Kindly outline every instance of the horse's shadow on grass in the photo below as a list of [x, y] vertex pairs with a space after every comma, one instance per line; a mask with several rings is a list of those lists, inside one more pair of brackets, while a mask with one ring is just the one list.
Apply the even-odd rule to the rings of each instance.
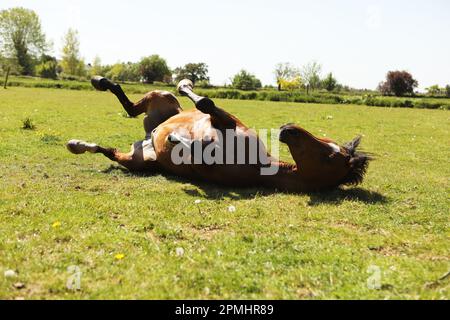
[[[125, 175], [139, 177], [144, 177], [161, 176], [170, 181], [188, 184], [193, 186], [184, 186], [181, 190], [187, 194], [194, 197], [205, 198], [211, 200], [216, 200], [229, 199], [234, 200], [253, 199], [256, 197], [263, 197], [275, 194], [295, 194], [264, 188], [235, 188], [223, 186], [219, 186], [214, 184], [199, 180], [192, 180], [172, 175], [168, 173], [164, 173], [132, 172], [120, 166], [111, 165], [110, 167], [100, 172], [111, 173], [120, 171]], [[357, 187], [351, 188], [339, 188], [327, 191], [317, 192], [311, 192], [299, 193], [310, 197], [308, 205], [314, 206], [322, 204], [338, 204], [344, 201], [355, 201], [370, 204], [383, 204], [388, 202], [388, 198], [380, 193]]]

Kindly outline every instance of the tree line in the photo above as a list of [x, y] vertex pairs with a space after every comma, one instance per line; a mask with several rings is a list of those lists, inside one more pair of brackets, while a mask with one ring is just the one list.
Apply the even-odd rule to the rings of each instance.
[[[172, 84], [182, 79], [187, 78], [194, 82], [197, 86], [206, 88], [211, 86], [208, 74], [208, 64], [201, 62], [191, 63], [171, 69], [165, 59], [156, 54], [144, 57], [139, 62], [121, 62], [110, 65], [103, 65], [98, 55], [92, 63], [86, 63], [80, 52], [80, 43], [78, 31], [70, 28], [64, 36], [60, 60], [49, 54], [52, 44], [47, 41], [38, 16], [34, 11], [20, 7], [0, 11], [0, 62], [1, 68], [15, 74], [55, 79], [81, 79], [95, 75], [105, 76], [115, 81], [143, 82], [148, 83], [161, 82]], [[324, 90], [329, 92], [350, 91], [350, 87], [340, 84], [331, 72], [322, 77], [322, 66], [317, 61], [312, 61], [299, 68], [287, 62], [277, 64], [274, 69], [275, 80], [279, 91], [305, 90], [307, 94], [316, 90]], [[399, 96], [414, 95], [418, 84], [411, 74], [405, 71], [389, 71], [384, 81], [380, 83], [377, 89], [381, 94]], [[245, 70], [241, 70], [230, 79], [232, 87], [243, 90], [256, 90], [262, 88], [262, 83], [256, 76]], [[435, 85], [427, 88], [429, 94], [435, 96], [443, 95], [450, 96], [450, 84], [443, 88]]]

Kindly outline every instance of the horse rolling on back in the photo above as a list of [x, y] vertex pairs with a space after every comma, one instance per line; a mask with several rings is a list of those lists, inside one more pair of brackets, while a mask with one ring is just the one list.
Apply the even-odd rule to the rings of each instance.
[[[295, 163], [287, 163], [274, 158], [267, 151], [265, 146], [256, 133], [243, 124], [239, 119], [215, 105], [211, 99], [195, 95], [191, 80], [182, 80], [178, 85], [178, 91], [192, 100], [196, 106], [194, 110], [183, 111], [175, 95], [165, 91], [151, 91], [136, 103], [130, 101], [119, 85], [101, 77], [94, 77], [91, 82], [97, 90], [104, 91], [109, 90], [116, 95], [129, 116], [134, 117], [144, 113], [145, 139], [135, 142], [128, 153], [123, 153], [113, 148], [105, 148], [96, 144], [78, 140], [70, 140], [67, 144], [68, 150], [75, 154], [89, 152], [102, 154], [132, 171], [166, 172], [191, 179], [199, 179], [228, 186], [273, 188], [281, 191], [296, 192], [317, 191], [335, 188], [341, 185], [356, 185], [361, 183], [371, 158], [366, 154], [356, 151], [362, 138], [358, 137], [348, 143], [340, 146], [331, 139], [318, 138], [299, 126], [292, 124], [283, 125], [280, 129], [279, 140], [287, 145]], [[206, 154], [210, 154], [212, 160], [202, 158]], [[264, 169], [271, 173], [264, 174]]]

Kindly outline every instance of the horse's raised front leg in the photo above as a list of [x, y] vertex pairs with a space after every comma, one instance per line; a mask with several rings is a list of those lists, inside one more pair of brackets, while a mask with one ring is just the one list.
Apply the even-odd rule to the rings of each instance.
[[235, 129], [239, 121], [238, 119], [224, 110], [216, 106], [212, 100], [207, 97], [203, 97], [196, 95], [193, 91], [193, 84], [189, 79], [185, 79], [180, 81], [177, 87], [179, 93], [190, 98], [195, 104], [196, 108], [202, 112], [210, 115], [213, 126], [219, 129]]
[[118, 99], [130, 117], [135, 117], [145, 112], [146, 112], [146, 105], [143, 103], [135, 103], [131, 102], [125, 94], [120, 85], [114, 83], [108, 79], [100, 76], [96, 76], [91, 79], [91, 83], [97, 90], [102, 91], [110, 90]]
[[118, 99], [130, 117], [135, 117], [143, 113], [147, 113], [144, 119], [144, 128], [148, 137], [153, 129], [166, 120], [182, 111], [182, 109], [177, 99], [172, 93], [165, 91], [155, 90], [148, 93], [140, 100], [135, 103], [131, 102], [125, 94], [120, 86], [112, 82], [108, 79], [100, 76], [96, 76], [91, 79], [92, 85], [98, 90], [103, 91], [110, 90]]
[[158, 169], [158, 163], [155, 161], [156, 157], [150, 140], [139, 141], [133, 144], [129, 153], [123, 153], [114, 148], [104, 148], [94, 143], [90, 143], [80, 140], [71, 140], [66, 144], [67, 148], [71, 153], [80, 154], [87, 152], [94, 153], [100, 153], [102, 154], [111, 160], [117, 162], [131, 171], [154, 171]]

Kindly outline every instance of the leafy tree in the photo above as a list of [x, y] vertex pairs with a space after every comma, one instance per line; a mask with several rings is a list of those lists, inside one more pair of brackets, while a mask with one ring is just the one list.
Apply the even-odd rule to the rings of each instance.
[[61, 63], [64, 73], [71, 75], [78, 76], [84, 76], [86, 72], [84, 60], [80, 56], [80, 52], [79, 48], [80, 44], [78, 37], [78, 32], [75, 30], [70, 28], [67, 32], [65, 36], [63, 41], [64, 43], [62, 51], [62, 59]]
[[305, 83], [307, 90], [307, 94], [309, 94], [309, 89], [313, 90], [319, 88], [320, 84], [320, 75], [322, 67], [320, 64], [315, 61], [314, 61], [305, 65], [300, 71], [302, 78]]
[[110, 66], [102, 66], [102, 69], [106, 77], [114, 81], [120, 81], [124, 82], [125, 81], [136, 82], [140, 80], [139, 69], [139, 64], [129, 62], [125, 63], [120, 62]]
[[439, 85], [435, 84], [437, 85], [433, 85], [428, 88], [426, 88], [427, 91], [429, 95], [439, 95], [441, 93], [441, 89], [440, 89]]
[[309, 88], [311, 88], [313, 90], [320, 89], [321, 87], [322, 82], [319, 74], [313, 74], [309, 80], [309, 84], [308, 82]]
[[135, 82], [140, 81], [141, 77], [139, 73], [139, 64], [130, 62], [128, 62], [123, 64], [124, 68], [120, 76], [123, 78], [123, 81], [130, 81]]
[[56, 79], [58, 76], [58, 63], [56, 57], [54, 57], [47, 55], [42, 55], [40, 61], [40, 62], [36, 67], [36, 74], [41, 77], [44, 78]]
[[144, 82], [148, 83], [152, 83], [155, 81], [164, 81], [169, 76], [171, 76], [171, 71], [167, 65], [166, 60], [162, 58], [158, 55], [153, 55], [148, 57], [144, 57], [139, 64], [139, 72]]
[[244, 70], [242, 70], [232, 78], [232, 86], [235, 88], [243, 90], [254, 90], [262, 87], [261, 81], [258, 79], [253, 75]]
[[98, 56], [96, 56], [93, 61], [89, 71], [89, 75], [92, 76], [98, 75], [102, 76], [106, 76], [106, 72], [109, 71], [110, 68], [107, 66], [103, 66], [101, 62], [101, 58]]
[[15, 62], [13, 58], [8, 58], [2, 57], [0, 54], [0, 70], [2, 74], [6, 73], [8, 69], [10, 72], [10, 74], [19, 74], [20, 68]]
[[122, 63], [117, 63], [113, 65], [112, 65], [106, 74], [106, 77], [114, 81], [125, 81], [127, 80], [123, 79], [124, 68], [124, 64]]
[[282, 91], [283, 87], [282, 83], [287, 84], [293, 81], [295, 84], [295, 81], [301, 78], [299, 77], [300, 73], [298, 69], [290, 64], [291, 63], [278, 63], [275, 67], [274, 73], [275, 77], [278, 87], [278, 91]]
[[413, 78], [411, 74], [405, 71], [389, 71], [386, 76], [386, 81], [379, 84], [378, 89], [383, 95], [388, 95], [393, 94], [396, 96], [402, 96], [406, 94], [414, 94], [414, 88], [418, 87], [418, 82]]
[[450, 85], [447, 85], [445, 88], [446, 96], [449, 97], [450, 97]]
[[338, 84], [336, 79], [333, 77], [332, 73], [329, 73], [322, 81], [322, 87], [326, 89], [326, 90], [330, 92], [336, 89], [337, 85]]
[[205, 81], [209, 82], [208, 71], [208, 66], [204, 63], [188, 63], [183, 67], [179, 67], [174, 70], [175, 78], [177, 82], [183, 79], [187, 79], [191, 80], [194, 84], [198, 81]]
[[18, 7], [0, 11], [0, 51], [3, 52], [4, 57], [9, 59], [9, 63], [16, 64], [21, 74], [26, 75], [32, 75], [34, 72], [34, 63], [38, 56], [46, 51], [48, 45], [45, 38], [38, 15], [34, 11], [27, 9]]
[[280, 78], [278, 81], [279, 91], [280, 89], [280, 88], [288, 90], [293, 90], [297, 89], [301, 87], [302, 83], [300, 76], [295, 76], [297, 77], [292, 78], [289, 80], [283, 79], [285, 78]]

